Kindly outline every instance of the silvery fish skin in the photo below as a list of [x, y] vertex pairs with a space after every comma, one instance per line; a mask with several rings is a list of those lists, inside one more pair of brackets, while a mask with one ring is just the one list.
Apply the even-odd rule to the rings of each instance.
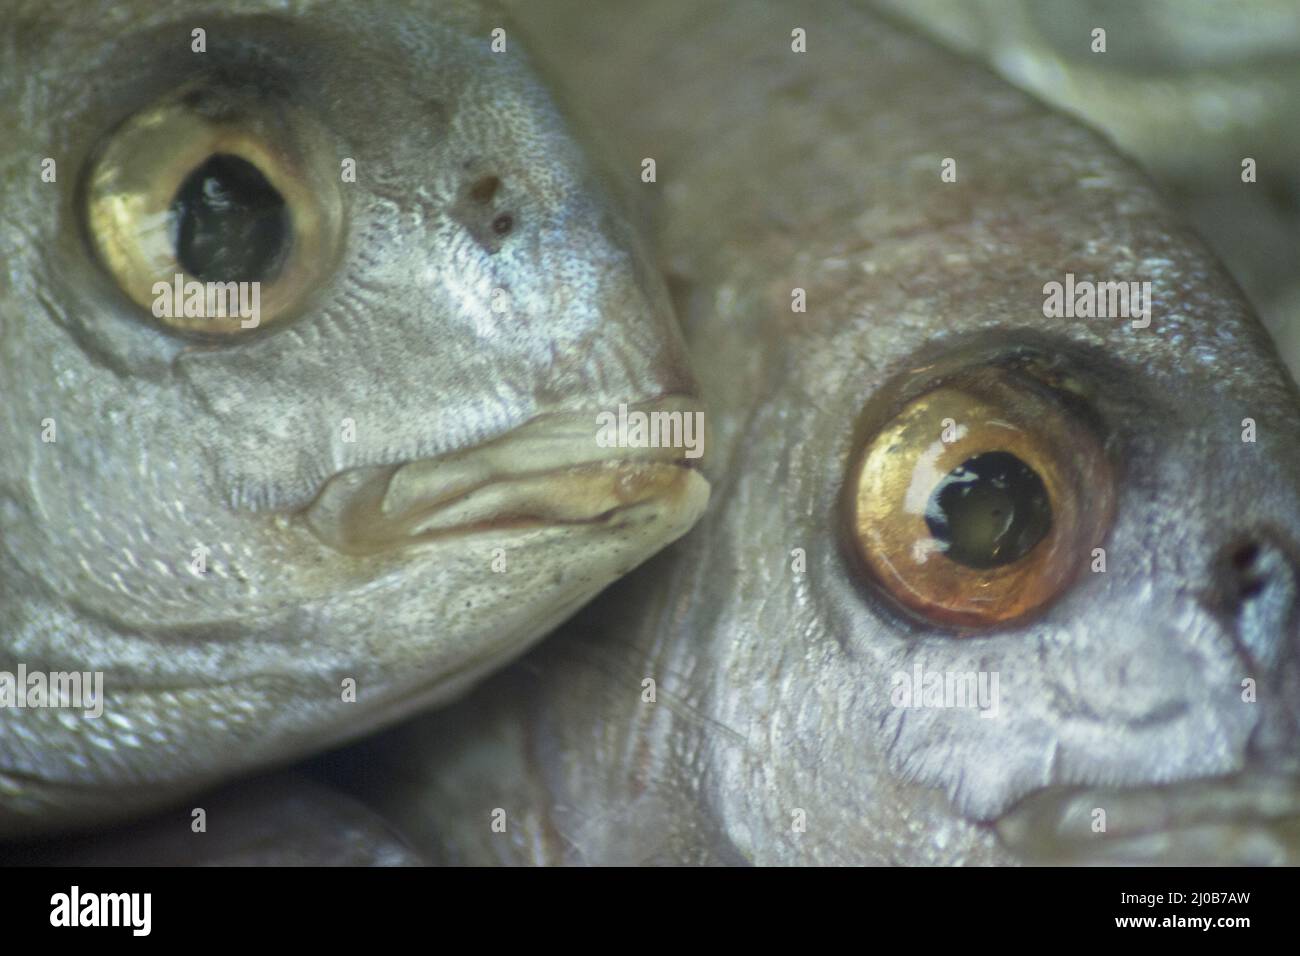
[[[1300, 399], [1268, 338], [1229, 278], [1141, 175], [1095, 134], [987, 74], [853, 6], [829, 1], [797, 4], [520, 4], [536, 45], [578, 90], [627, 163], [656, 158], [655, 243], [671, 274], [713, 417], [713, 505], [692, 533], [602, 596], [544, 645], [451, 710], [421, 718], [380, 738], [362, 791], [431, 858], [472, 863], [1008, 864], [1023, 861], [1297, 862], [1298, 552], [1300, 537]], [[845, 552], [844, 482], [859, 449], [861, 411], [903, 381], [1030, 354], [1079, 380], [1116, 472], [1104, 574], [1087, 569], [1036, 615], [966, 634], [905, 614], [865, 581]], [[1044, 317], [1044, 285], [1069, 271], [1153, 283], [1152, 321]], [[992, 720], [979, 707], [898, 707], [891, 692], [920, 667], [925, 674], [997, 674], [1000, 698]], [[807, 53], [791, 53], [791, 29], [807, 28]], [[957, 159], [958, 181], [940, 182], [945, 157]], [[793, 288], [807, 291], [807, 313], [791, 311]], [[1243, 443], [1243, 418], [1258, 424], [1257, 442]]]
[[[216, 14], [200, 3], [86, 4], [42, 1], [10, 6], [0, 38], [0, 108], [6, 148], [0, 160], [0, 260], [0, 671], [103, 673], [102, 717], [71, 708], [0, 708], [0, 835], [63, 827], [138, 812], [241, 771], [348, 739], [462, 692], [695, 522], [707, 499], [707, 484], [684, 449], [600, 448], [597, 415], [619, 408], [699, 410], [693, 382], [663, 284], [499, 11], [477, 3], [283, 4], [238, 0]], [[129, 119], [196, 81], [219, 99], [233, 83], [265, 108], [311, 119], [329, 154], [308, 156], [338, 180], [343, 246], [296, 318], [215, 342], [171, 333], [121, 291], [94, 252], [84, 209], [85, 171]], [[206, 53], [192, 52], [193, 29], [206, 30]], [[56, 181], [42, 181], [44, 157], [56, 159]], [[495, 29], [507, 29], [504, 53], [489, 47]], [[355, 160], [355, 183], [342, 179], [343, 159]], [[465, 197], [487, 177], [495, 194]]]
[[[1246, 0], [1230, 5], [1194, 0], [960, 0], [886, 0], [881, 5], [955, 48], [979, 57], [1012, 82], [1098, 127], [1157, 177], [1236, 278], [1273, 335], [1294, 376], [1300, 376], [1300, 286], [1293, 267], [1300, 255], [1300, 129], [1294, 121], [1295, 104], [1300, 98], [1300, 7], [1288, 0]], [[1253, 161], [1252, 182], [1242, 183], [1242, 163]], [[1105, 49], [1096, 42], [1097, 29], [1104, 30]]]

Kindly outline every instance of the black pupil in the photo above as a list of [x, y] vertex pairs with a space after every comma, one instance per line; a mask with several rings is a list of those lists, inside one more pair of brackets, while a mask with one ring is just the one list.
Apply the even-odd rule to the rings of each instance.
[[944, 552], [949, 559], [971, 568], [988, 569], [1009, 564], [1025, 556], [1047, 533], [1051, 526], [1052, 514], [1047, 491], [1039, 475], [1016, 456], [1004, 451], [981, 453], [968, 459], [941, 479], [930, 496], [924, 518], [934, 538], [944, 545]]
[[170, 222], [177, 261], [189, 275], [205, 281], [257, 281], [273, 277], [281, 265], [290, 240], [290, 218], [282, 196], [252, 163], [231, 154], [215, 154], [194, 170], [180, 186], [170, 206]]

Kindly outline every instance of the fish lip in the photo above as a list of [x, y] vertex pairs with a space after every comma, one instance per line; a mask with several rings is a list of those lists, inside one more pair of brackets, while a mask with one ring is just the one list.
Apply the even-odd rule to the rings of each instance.
[[1000, 842], [1023, 862], [1034, 864], [1121, 865], [1300, 865], [1300, 775], [1251, 767], [1230, 775], [1135, 787], [1048, 787], [1032, 792], [991, 823]]
[[[612, 409], [592, 408], [576, 412], [542, 415], [479, 445], [430, 458], [346, 469], [326, 479], [311, 502], [292, 517], [331, 550], [355, 556], [416, 547], [447, 537], [512, 528], [607, 525], [644, 504], [679, 511], [707, 484], [699, 471], [702, 458], [687, 447], [601, 447], [597, 441], [599, 415]], [[691, 395], [672, 395], [653, 401], [625, 406], [630, 411], [704, 414], [701, 402]], [[708, 442], [704, 430], [698, 436], [700, 454]]]

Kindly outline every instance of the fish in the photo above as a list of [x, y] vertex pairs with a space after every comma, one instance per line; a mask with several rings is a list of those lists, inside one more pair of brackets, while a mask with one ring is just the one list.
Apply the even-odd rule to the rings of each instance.
[[[692, 532], [610, 589], [535, 650], [451, 709], [421, 716], [364, 744], [366, 774], [350, 786], [431, 860], [449, 864], [974, 865], [1300, 861], [1297, 708], [1300, 692], [1300, 397], [1272, 342], [1232, 279], [1147, 177], [1097, 133], [859, 3], [591, 4], [557, 1], [516, 7], [536, 51], [630, 172], [652, 157], [658, 181], [644, 184], [644, 216], [685, 327], [710, 411], [712, 504]], [[1145, 309], [1095, 311], [1102, 285], [1149, 282]], [[1080, 291], [1077, 311], [1051, 309], [1065, 285]]]
[[500, 9], [481, 2], [386, 2], [369, 6], [236, 0], [219, 11], [195, 2], [95, 5], [25, 0], [9, 6], [0, 36], [0, 208], [0, 744], [0, 839], [100, 826], [178, 802], [238, 775], [289, 762], [455, 698], [546, 633], [609, 583], [688, 530], [708, 500], [699, 432], [692, 447], [602, 441], [602, 419], [623, 412], [675, 422], [704, 415], [669, 295], [632, 220]]

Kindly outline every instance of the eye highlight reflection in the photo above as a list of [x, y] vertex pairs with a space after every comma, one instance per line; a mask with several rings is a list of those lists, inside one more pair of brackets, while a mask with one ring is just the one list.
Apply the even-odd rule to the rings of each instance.
[[963, 370], [898, 406], [868, 434], [851, 467], [846, 494], [851, 542], [865, 572], [875, 586], [904, 609], [933, 623], [964, 629], [980, 629], [1015, 621], [1044, 608], [1067, 588], [1105, 537], [1113, 514], [1113, 471], [1097, 432], [1058, 393], [1026, 371], [991, 365]]

